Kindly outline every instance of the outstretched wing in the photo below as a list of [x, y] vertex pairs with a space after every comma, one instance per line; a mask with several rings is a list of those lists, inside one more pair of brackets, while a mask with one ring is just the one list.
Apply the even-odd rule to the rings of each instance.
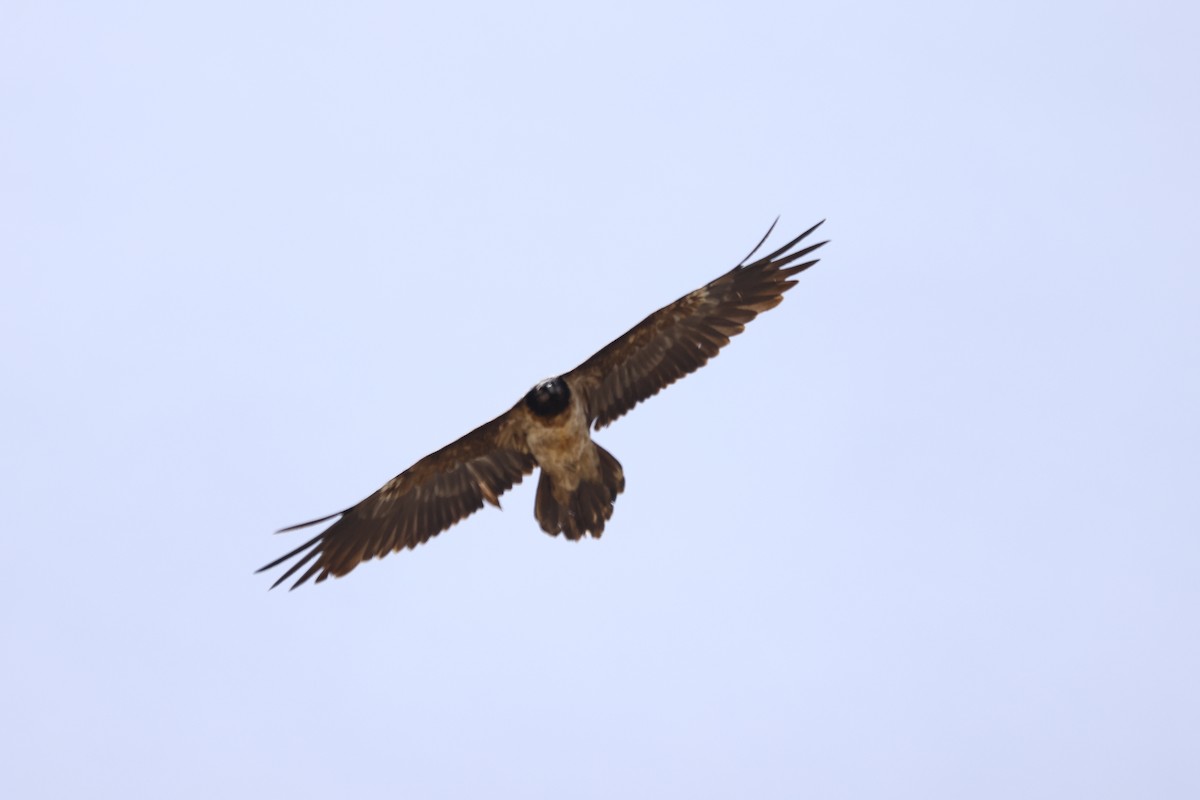
[[639, 403], [704, 365], [757, 315], [781, 303], [783, 293], [796, 283], [788, 278], [817, 263], [817, 259], [796, 263], [823, 245], [824, 241], [793, 250], [822, 223], [817, 224], [779, 249], [750, 264], [746, 264], [768, 238], [775, 224], [740, 265], [703, 287], [658, 310], [565, 376], [567, 384], [584, 395], [589, 422], [598, 430], [619, 418]]
[[331, 575], [339, 577], [351, 572], [359, 563], [420, 544], [483, 507], [485, 501], [499, 506], [498, 497], [534, 470], [536, 463], [525, 441], [520, 403], [511, 410], [422, 459], [355, 506], [336, 514], [285, 528], [281, 533], [339, 518], [316, 537], [256, 571], [264, 571], [298, 558], [270, 588], [274, 588], [308, 565], [291, 588], [296, 588], [314, 577], [318, 584]]

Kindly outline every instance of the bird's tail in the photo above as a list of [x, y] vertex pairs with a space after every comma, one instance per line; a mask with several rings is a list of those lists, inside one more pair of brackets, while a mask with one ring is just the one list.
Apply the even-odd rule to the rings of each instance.
[[624, 490], [625, 482], [621, 465], [611, 454], [595, 443], [599, 466], [598, 480], [581, 480], [573, 491], [557, 487], [545, 469], [541, 471], [535, 503], [535, 515], [542, 529], [552, 535], [565, 534], [568, 539], [577, 540], [589, 533], [598, 539], [602, 534], [607, 520], [612, 516], [614, 499]]

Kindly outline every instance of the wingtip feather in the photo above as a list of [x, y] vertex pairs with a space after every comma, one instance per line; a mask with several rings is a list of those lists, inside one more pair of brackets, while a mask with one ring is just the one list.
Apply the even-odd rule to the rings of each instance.
[[754, 256], [770, 236], [781, 218], [781, 214], [777, 216], [761, 239], [747, 255], [738, 263], [737, 268], [743, 267], [750, 258]]
[[276, 534], [289, 532], [325, 522], [344, 515], [350, 509], [346, 509], [320, 518], [300, 523], [277, 530]]

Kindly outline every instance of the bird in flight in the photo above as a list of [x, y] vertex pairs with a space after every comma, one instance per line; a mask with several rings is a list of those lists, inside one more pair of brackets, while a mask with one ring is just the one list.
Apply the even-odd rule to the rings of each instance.
[[258, 570], [262, 572], [296, 559], [270, 588], [304, 570], [291, 588], [348, 574], [361, 562], [417, 546], [488, 504], [499, 506], [499, 496], [540, 466], [534, 513], [543, 532], [573, 540], [601, 536], [625, 483], [621, 463], [591, 439], [590, 430], [603, 428], [667, 386], [701, 367], [760, 313], [777, 306], [796, 281], [790, 278], [818, 262], [804, 259], [827, 242], [823, 241], [795, 249], [823, 223], [818, 223], [782, 247], [749, 264], [774, 229], [774, 223], [747, 257], [729, 272], [655, 312], [570, 372], [541, 381], [509, 410], [411, 466], [361, 502], [335, 514], [282, 529], [281, 533], [336, 520], [317, 536]]

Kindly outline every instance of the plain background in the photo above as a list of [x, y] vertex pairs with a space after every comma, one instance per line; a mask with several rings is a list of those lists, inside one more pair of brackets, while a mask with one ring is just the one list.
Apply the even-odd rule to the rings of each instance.
[[[4, 547], [0, 792], [7, 797], [453, 797], [1192, 798], [1200, 796], [1200, 295], [1197, 12], [1186, 3], [257, 3], [9, 2], [0, 5], [0, 228]], [[353, 504], [410, 463], [505, 409], [539, 379], [569, 369], [652, 311], [732, 267], [779, 213], [781, 239], [825, 217], [823, 261], [712, 363], [596, 436], [622, 461], [629, 482], [603, 540], [576, 544], [542, 535], [532, 517], [533, 480], [429, 544], [289, 595], [252, 571], [301, 541], [272, 530]]]

